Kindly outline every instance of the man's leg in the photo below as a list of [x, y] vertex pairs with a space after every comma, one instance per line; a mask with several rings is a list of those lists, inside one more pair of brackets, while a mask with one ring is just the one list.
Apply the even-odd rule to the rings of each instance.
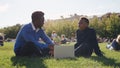
[[77, 49], [75, 51], [75, 56], [77, 57], [81, 56], [86, 57], [90, 57], [92, 54], [92, 50], [90, 46], [89, 48], [89, 45], [85, 43], [82, 43], [84, 44], [79, 45]]
[[42, 53], [42, 55], [43, 57], [50, 56], [50, 52], [49, 54], [50, 49], [48, 48], [43, 48], [45, 49], [41, 49]]
[[19, 52], [20, 56], [41, 56], [41, 50], [37, 47], [36, 46], [33, 42], [27, 42], [20, 50]]

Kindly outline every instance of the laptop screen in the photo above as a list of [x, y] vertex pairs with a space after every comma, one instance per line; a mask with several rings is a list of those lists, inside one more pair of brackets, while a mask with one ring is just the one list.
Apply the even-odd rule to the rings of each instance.
[[55, 45], [54, 48], [54, 58], [69, 58], [70, 56], [70, 58], [74, 57], [74, 46], [65, 46]]

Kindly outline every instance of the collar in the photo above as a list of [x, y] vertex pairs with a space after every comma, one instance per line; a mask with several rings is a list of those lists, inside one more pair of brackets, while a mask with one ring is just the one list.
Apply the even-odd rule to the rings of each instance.
[[33, 23], [31, 23], [33, 30], [35, 30], [37, 32], [41, 29], [38, 28], [36, 29]]

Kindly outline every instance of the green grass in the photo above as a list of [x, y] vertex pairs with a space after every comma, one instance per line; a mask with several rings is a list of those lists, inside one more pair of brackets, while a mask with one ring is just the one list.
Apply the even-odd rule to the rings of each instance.
[[[93, 52], [92, 57], [88, 58], [81, 57], [77, 58], [73, 58], [61, 59], [55, 59], [51, 57], [39, 58], [41, 57], [15, 57], [15, 55], [13, 51], [13, 47], [14, 43], [10, 43], [12, 42], [8, 43], [6, 42], [4, 46], [2, 46], [4, 47], [0, 46], [0, 68], [120, 68], [120, 52], [112, 51], [111, 51], [107, 49], [106, 48], [106, 43], [103, 43], [99, 44], [101, 49], [104, 54], [105, 57], [97, 57]], [[70, 44], [69, 42], [69, 45], [71, 45], [74, 43]]]

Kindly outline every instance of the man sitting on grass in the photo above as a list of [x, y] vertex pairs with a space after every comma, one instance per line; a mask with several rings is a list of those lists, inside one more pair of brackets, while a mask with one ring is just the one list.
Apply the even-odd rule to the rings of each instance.
[[75, 45], [75, 56], [80, 57], [78, 56], [90, 57], [91, 56], [93, 51], [99, 56], [103, 56], [99, 48], [98, 43], [96, 37], [96, 35], [95, 30], [88, 27], [89, 23], [89, 20], [86, 18], [81, 18], [81, 20], [79, 22], [79, 30], [78, 28], [76, 35], [77, 33], [77, 43]]
[[[18, 56], [48, 56], [53, 55], [53, 51], [54, 51], [53, 45], [54, 45], [48, 36], [47, 36], [42, 28], [42, 27], [44, 24], [44, 13], [40, 11], [35, 11], [37, 12], [32, 13], [32, 22], [27, 24], [22, 27], [17, 36], [14, 48], [15, 55]], [[47, 44], [40, 43], [39, 38], [40, 38]]]

